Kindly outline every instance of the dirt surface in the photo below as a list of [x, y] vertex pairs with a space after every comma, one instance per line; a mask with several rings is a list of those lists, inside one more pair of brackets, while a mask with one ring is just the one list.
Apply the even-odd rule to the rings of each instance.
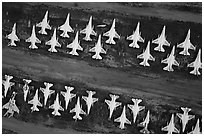
[[[151, 113], [151, 119], [149, 127], [151, 133], [166, 133], [161, 131], [161, 127], [165, 126], [169, 121], [171, 114], [181, 112], [180, 106], [193, 108], [190, 114], [196, 115], [196, 119], [191, 120], [188, 125], [185, 133], [191, 131], [197, 119], [202, 117], [202, 76], [197, 77], [189, 74], [190, 69], [186, 68], [186, 65], [194, 60], [199, 48], [202, 48], [202, 31], [201, 16], [199, 3], [188, 7], [196, 9], [191, 12], [184, 10], [175, 10], [175, 7], [186, 6], [178, 4], [172, 8], [173, 4], [167, 3], [167, 5], [160, 3], [156, 4], [151, 3], [147, 5], [143, 3], [134, 5], [125, 5], [118, 3], [27, 3], [3, 4], [3, 23], [2, 72], [3, 76], [6, 74], [13, 75], [15, 79], [12, 79], [16, 84], [9, 93], [13, 91], [19, 92], [16, 99], [21, 113], [10, 119], [3, 118], [3, 128], [19, 133], [30, 133], [26, 131], [31, 130], [33, 134], [38, 127], [34, 124], [40, 125], [40, 133], [138, 133], [142, 129], [136, 125], [144, 119], [148, 108]], [[113, 18], [117, 18], [116, 30], [123, 36], [122, 40], [118, 40], [115, 46], [104, 44], [104, 48], [108, 51], [108, 54], [103, 56], [104, 59], [100, 61], [92, 60], [90, 53], [86, 52], [89, 48], [93, 46], [97, 39], [95, 36], [92, 42], [88, 43], [81, 40], [81, 44], [86, 51], [80, 53], [80, 57], [74, 57], [67, 54], [66, 44], [71, 42], [75, 34], [70, 34], [72, 38], [68, 39], [59, 38], [62, 48], [58, 49], [59, 53], [48, 53], [47, 48], [43, 43], [49, 39], [52, 31], [48, 31], [48, 36], [36, 35], [42, 40], [42, 44], [38, 45], [40, 49], [32, 51], [28, 49], [28, 44], [22, 41], [30, 36], [30, 29], [27, 25], [29, 19], [33, 23], [39, 22], [48, 8], [49, 12], [49, 17], [52, 26], [56, 27], [63, 22], [67, 12], [71, 12], [71, 24], [75, 30], [81, 30], [87, 22], [90, 15], [93, 15], [94, 25], [103, 23], [109, 26]], [[23, 102], [22, 85], [22, 78], [32, 79], [30, 94], [28, 100], [32, 99], [36, 89], [43, 86], [44, 81], [54, 83], [53, 89], [57, 90], [55, 94], [63, 90], [65, 85], [75, 86], [74, 92], [79, 96], [86, 95], [85, 90], [96, 90], [96, 97], [100, 99], [93, 107], [91, 115], [87, 116], [83, 116], [83, 120], [79, 122], [74, 122], [72, 118], [73, 115], [66, 111], [62, 113], [62, 117], [53, 117], [50, 110], [45, 107], [41, 108], [39, 113], [30, 113], [30, 107], [27, 103]], [[181, 42], [185, 37], [187, 30], [191, 27], [191, 39], [197, 48], [195, 52], [189, 52], [193, 55], [185, 57], [178, 54], [179, 48], [176, 52], [180, 67], [176, 68], [174, 72], [170, 73], [162, 70], [164, 65], [161, 65], [160, 60], [165, 58], [170, 49], [166, 48], [166, 53], [162, 53], [154, 52], [152, 46], [151, 50], [157, 61], [152, 63], [150, 68], [145, 68], [138, 65], [140, 61], [135, 58], [136, 55], [140, 54], [147, 44], [143, 43], [140, 49], [134, 49], [128, 48], [128, 42], [123, 39], [133, 32], [138, 21], [140, 21], [142, 34], [148, 41], [159, 34], [163, 25], [167, 25], [167, 39], [174, 45]], [[140, 98], [144, 101], [140, 104], [146, 106], [145, 110], [141, 112], [135, 124], [130, 125], [124, 130], [118, 129], [118, 123], [108, 120], [108, 111], [107, 106], [104, 102], [105, 99], [110, 99], [108, 95], [110, 93], [121, 95], [118, 101], [121, 101], [125, 105], [131, 103], [131, 98]], [[17, 33], [22, 42], [17, 43], [18, 47], [7, 47], [8, 41], [3, 37], [10, 32], [13, 22], [17, 22]], [[114, 113], [113, 118], [120, 116], [122, 109], [121, 105]], [[181, 129], [181, 124], [177, 116], [175, 119], [176, 127]], [[28, 130], [21, 130], [21, 127], [15, 125], [25, 123]], [[103, 29], [95, 28], [98, 33], [102, 33], [109, 29], [107, 27]], [[76, 101], [75, 97], [70, 105], [69, 110], [73, 108]], [[127, 110], [127, 117], [131, 120], [132, 118], [130, 110]], [[50, 97], [49, 104], [53, 103], [55, 96]], [[85, 110], [86, 104], [82, 100], [82, 106]], [[3, 104], [7, 102], [9, 98], [4, 98]], [[103, 44], [106, 38], [102, 38]], [[7, 16], [5, 11], [9, 11]], [[78, 39], [82, 39], [82, 34]], [[159, 4], [162, 8], [158, 9]], [[40, 96], [42, 99], [42, 92]], [[65, 101], [61, 99], [62, 103]]]

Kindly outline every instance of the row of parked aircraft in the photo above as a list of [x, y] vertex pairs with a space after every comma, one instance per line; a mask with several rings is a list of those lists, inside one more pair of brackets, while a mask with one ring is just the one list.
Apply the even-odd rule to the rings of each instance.
[[[89, 96], [82, 96], [82, 98], [86, 103], [87, 109], [87, 113], [83, 111], [82, 106], [80, 103], [80, 97], [73, 93], [71, 93], [74, 89], [74, 87], [65, 86], [66, 92], [62, 91], [56, 95], [56, 99], [55, 99], [53, 104], [49, 106], [49, 109], [53, 109], [52, 115], [57, 116], [61, 116], [61, 113], [58, 111], [63, 111], [68, 109], [68, 106], [71, 101], [73, 97], [77, 97], [77, 101], [74, 108], [69, 112], [71, 113], [76, 112], [72, 119], [78, 120], [82, 120], [82, 118], [80, 114], [84, 114], [89, 115], [90, 113], [91, 107], [92, 107], [94, 103], [98, 101], [98, 98], [94, 98], [93, 95], [97, 93], [94, 91], [86, 91], [88, 95]], [[47, 102], [48, 98], [56, 91], [49, 89], [54, 85], [51, 83], [44, 82], [45, 87], [40, 87], [39, 90], [37, 89], [33, 98], [33, 99], [28, 101], [29, 102], [27, 103], [32, 105], [31, 110], [31, 112], [35, 112], [34, 111], [38, 112], [39, 108], [37, 107], [42, 107], [47, 105]], [[126, 117], [126, 107], [130, 108], [132, 112], [133, 117], [133, 121], [132, 123], [135, 123], [138, 115], [140, 111], [145, 109], [145, 106], [141, 106], [139, 105], [142, 101], [143, 100], [139, 99], [132, 98], [132, 100], [133, 104], [129, 104], [123, 106], [123, 109], [121, 114], [122, 115], [115, 119], [114, 118], [114, 122], [118, 122], [120, 123], [119, 128], [121, 129], [125, 129], [125, 124], [131, 124], [131, 121]], [[13, 116], [14, 112], [15, 112], [19, 113], [19, 109], [16, 104], [15, 101], [16, 92], [13, 92], [13, 93], [9, 101], [9, 102], [4, 105], [3, 104], [3, 109], [7, 109], [7, 112], [3, 115], [5, 116], [9, 115], [9, 117]], [[122, 105], [122, 102], [117, 102], [116, 100], [120, 97], [117, 95], [109, 94], [109, 95], [111, 99], [105, 99], [105, 103], [108, 105], [109, 113], [109, 117], [107, 118], [111, 119], [113, 114], [117, 107]], [[191, 115], [187, 114], [192, 110], [190, 108], [186, 108], [180, 107], [184, 114], [178, 113], [176, 114], [181, 121], [182, 123], [182, 129], [181, 131], [184, 132], [187, 124], [189, 120], [195, 118], [195, 115]], [[166, 126], [161, 129], [163, 131], [167, 131], [169, 135], [170, 134], [175, 133], [179, 133], [181, 132], [175, 127], [174, 118], [174, 114], [172, 114], [170, 122]], [[4, 88], [4, 94], [3, 98], [7, 97], [7, 94], [9, 90], [15, 83], [14, 83], [10, 81], [13, 77], [14, 76], [5, 75], [5, 80], [2, 81]], [[137, 125], [145, 128], [140, 131], [142, 133], [151, 133], [148, 129], [148, 125], [150, 121], [150, 110], [148, 110], [145, 119], [140, 123]], [[30, 89], [29, 90], [29, 85], [32, 81], [33, 80], [23, 79], [24, 83], [23, 88], [24, 97], [24, 101], [27, 102], [27, 99], [28, 93]], [[199, 125], [199, 119], [198, 117], [196, 125], [192, 131], [191, 130], [190, 134], [201, 134], [200, 128]], [[44, 103], [42, 104], [38, 95], [38, 90], [42, 91], [44, 98]], [[61, 105], [61, 100], [60, 102], [59, 97], [60, 93], [64, 98], [65, 102], [65, 106], [64, 109]]]
[[[170, 46], [170, 44], [166, 39], [165, 33], [166, 27], [167, 26], [164, 26], [160, 36], [156, 39], [151, 42], [159, 45], [153, 49], [156, 51], [165, 52], [163, 46]], [[175, 70], [171, 67], [174, 65], [175, 66], [179, 66], [179, 63], [176, 61], [175, 56], [175, 48], [176, 46], [173, 46], [171, 53], [167, 56], [168, 57], [160, 62], [168, 65], [162, 69], [168, 71], [173, 71]], [[143, 42], [144, 44], [144, 40], [141, 36], [141, 32], [139, 30], [140, 23], [138, 22], [137, 26], [135, 31], [133, 31], [133, 34], [127, 37], [127, 41], [128, 40], [134, 41], [128, 46], [131, 47], [136, 48], [140, 48], [138, 44], [138, 42]], [[147, 62], [150, 61], [155, 61], [155, 58], [151, 55], [150, 50], [150, 41], [148, 41], [147, 46], [144, 52], [136, 57], [139, 59], [143, 59], [143, 60], [140, 64], [140, 65], [145, 66], [149, 66], [151, 65]], [[102, 59], [101, 53], [106, 55], [106, 50], [103, 49], [103, 46], [101, 42], [101, 33], [98, 37], [98, 40], [94, 47], [89, 50], [89, 52], [95, 52], [95, 54], [91, 57], [94, 59]], [[183, 50], [179, 54], [185, 55], [189, 55], [191, 54], [187, 51], [190, 49], [195, 50], [195, 48], [191, 42], [190, 41], [190, 28], [186, 37], [186, 38], [183, 43], [178, 44], [176, 48], [183, 48]], [[87, 41], [92, 41], [91, 36], [90, 38], [91, 35], [95, 36], [97, 35], [95, 31], [93, 30], [94, 28], [92, 25], [92, 16], [91, 16], [87, 25], [86, 28], [80, 31], [81, 34], [85, 34], [84, 40]], [[77, 50], [82, 51], [83, 51], [83, 49], [80, 45], [80, 43], [78, 37], [79, 33], [77, 30], [75, 38], [72, 43], [68, 44], [67, 48], [73, 49], [69, 53], [69, 54], [78, 56], [79, 55], [77, 51]], [[195, 68], [189, 74], [200, 75], [199, 69], [202, 68], [201, 59], [200, 60], [201, 54], [201, 49], [199, 49], [197, 56], [194, 62], [191, 63], [187, 65], [187, 67], [191, 67]], [[114, 19], [111, 27], [110, 30], [102, 35], [110, 38], [106, 41], [106, 43], [111, 44], [116, 44], [114, 40], [114, 38], [116, 38], [120, 39], [120, 37], [117, 33], [115, 29], [115, 19]], [[61, 35], [59, 36], [69, 38], [68, 32], [74, 32], [74, 31], [70, 25], [69, 21], [70, 19], [70, 14], [68, 14], [65, 23], [61, 26], [57, 28], [62, 31], [63, 31]], [[55, 27], [53, 34], [53, 35], [50, 40], [45, 43], [45, 45], [49, 45], [52, 47], [47, 50], [50, 52], [57, 52], [56, 48], [54, 47], [61, 47], [61, 45], [58, 41], [56, 34], [56, 29]], [[37, 27], [41, 27], [41, 29], [38, 33], [42, 34], [47, 35], [46, 29], [47, 29], [51, 30], [51, 26], [49, 25], [48, 16], [48, 11], [47, 11], [43, 19], [40, 23], [36, 24]], [[32, 43], [29, 47], [31, 49], [38, 49], [38, 48], [35, 43], [41, 43], [41, 42], [36, 36], [35, 29], [35, 25], [33, 25], [32, 32], [31, 36], [27, 39], [24, 41]], [[11, 34], [7, 35], [6, 38], [10, 39], [9, 47], [10, 46], [16, 46], [16, 45], [14, 41], [20, 41], [16, 34], [16, 23], [15, 23], [12, 29], [12, 30]]]

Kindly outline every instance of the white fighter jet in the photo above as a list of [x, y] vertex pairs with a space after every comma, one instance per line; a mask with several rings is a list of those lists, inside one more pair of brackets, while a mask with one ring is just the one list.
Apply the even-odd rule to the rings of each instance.
[[7, 109], [7, 112], [3, 115], [6, 116], [9, 114], [11, 115], [7, 117], [9, 118], [12, 117], [14, 113], [15, 112], [19, 113], [19, 110], [17, 106], [16, 107], [15, 98], [16, 94], [14, 91], [12, 98], [10, 98], [9, 102], [4, 105], [3, 105], [2, 109]]
[[44, 82], [45, 88], [41, 88], [40, 86], [40, 90], [43, 92], [44, 96], [44, 106], [46, 106], [48, 98], [49, 97], [51, 97], [49, 96], [55, 92], [56, 91], [49, 89], [54, 85], [52, 83], [48, 83]]
[[165, 51], [163, 47], [164, 46], [170, 46], [170, 44], [166, 39], [165, 33], [166, 27], [167, 26], [164, 26], [161, 34], [158, 38], [152, 41], [152, 43], [157, 44], [159, 45], [153, 49], [156, 51], [162, 52], [166, 52]]
[[144, 40], [141, 36], [141, 34], [139, 30], [140, 24], [140, 22], [138, 22], [137, 26], [135, 31], [133, 31], [133, 34], [128, 37], [127, 36], [127, 40], [132, 40], [133, 41], [130, 45], [129, 43], [129, 47], [138, 48], [139, 48], [138, 42], [140, 42], [144, 43]]
[[55, 27], [53, 34], [53, 35], [51, 39], [51, 40], [48, 41], [44, 44], [46, 45], [50, 45], [51, 47], [51, 48], [47, 50], [50, 52], [56, 52], [58, 51], [54, 48], [57, 47], [61, 47], [61, 45], [58, 41], [57, 37], [56, 36], [56, 29]]
[[10, 40], [10, 41], [8, 45], [9, 46], [17, 46], [15, 43], [15, 41], [20, 41], [20, 40], [16, 34], [16, 23], [15, 23], [12, 29], [12, 32], [8, 35], [5, 37]]
[[72, 98], [76, 96], [76, 94], [72, 94], [71, 91], [74, 90], [74, 87], [71, 87], [65, 86], [66, 92], [62, 92], [61, 90], [61, 93], [63, 96], [65, 100], [65, 110], [67, 110], [69, 102], [70, 102]]
[[64, 32], [59, 36], [64, 37], [70, 38], [69, 37], [68, 32], [74, 32], [74, 31], [70, 25], [70, 20], [69, 22], [70, 18], [70, 13], [68, 13], [67, 16], [65, 23], [59, 27], [57, 28], [62, 31]]
[[167, 126], [162, 128], [161, 130], [164, 131], [168, 131], [167, 135], [168, 134], [172, 134], [174, 132], [175, 133], [179, 133], [179, 130], [175, 127], [174, 120], [174, 114], [172, 114], [171, 119], [168, 125]]
[[83, 49], [80, 45], [80, 43], [78, 39], [78, 30], [75, 37], [75, 38], [72, 43], [71, 42], [68, 46], [67, 44], [67, 48], [71, 48], [72, 50], [73, 51], [69, 52], [69, 54], [78, 56], [79, 54], [78, 55], [77, 50], [83, 51]]
[[35, 111], [39, 111], [38, 107], [36, 106], [38, 106], [42, 107], [42, 103], [41, 105], [39, 98], [38, 97], [38, 88], [35, 93], [35, 95], [33, 99], [29, 101], [28, 100], [28, 104], [32, 104], [33, 106], [31, 108], [31, 112]]
[[8, 92], [12, 85], [13, 86], [15, 83], [9, 81], [14, 78], [12, 77], [14, 76], [5, 75], [5, 80], [2, 80], [2, 84], [4, 85], [4, 97], [6, 97]]
[[95, 52], [95, 54], [91, 57], [94, 59], [102, 59], [102, 56], [101, 58], [100, 53], [106, 54], [106, 52], [103, 48], [101, 42], [101, 35], [99, 35], [98, 40], [95, 46], [95, 47], [92, 48], [88, 51], [91, 52]]
[[132, 110], [133, 116], [133, 123], [135, 123], [138, 113], [142, 110], [145, 109], [145, 106], [139, 106], [139, 102], [140, 103], [143, 101], [140, 99], [132, 99], [132, 100], [134, 104], [135, 105], [128, 104], [128, 107]]
[[81, 118], [80, 114], [87, 114], [82, 110], [82, 106], [80, 104], [80, 97], [78, 97], [77, 100], [77, 104], [76, 104], [74, 109], [73, 109], [69, 112], [71, 113], [75, 112], [76, 113], [73, 117], [73, 120], [74, 118], [76, 122], [77, 119], [82, 120], [82, 116]]
[[187, 134], [201, 134], [200, 128], [199, 125], [199, 119], [197, 119], [197, 122], [195, 128], [193, 129], [194, 130]]
[[193, 119], [195, 116], [196, 115], [188, 115], [188, 112], [192, 110], [191, 109], [186, 107], [186, 108], [181, 107], [181, 109], [182, 109], [184, 113], [183, 114], [179, 113], [176, 114], [180, 119], [182, 122], [182, 132], [186, 131], [185, 130], [186, 124], [187, 124], [189, 120]]
[[45, 15], [42, 21], [43, 22], [41, 22], [35, 25], [38, 27], [41, 27], [41, 29], [38, 33], [42, 34], [47, 35], [47, 32], [44, 30], [47, 29], [51, 30], [51, 26], [49, 25], [48, 16], [48, 11], [46, 11]]
[[38, 46], [37, 48], [36, 43], [41, 43], [41, 42], [36, 36], [35, 29], [35, 25], [33, 25], [32, 32], [31, 36], [27, 39], [26, 38], [25, 42], [29, 42], [32, 44], [28, 47], [31, 49], [38, 49]]
[[55, 110], [51, 113], [55, 116], [61, 116], [61, 113], [60, 115], [59, 110], [64, 111], [64, 110], [61, 106], [59, 100], [59, 96], [57, 92], [56, 98], [54, 102], [55, 103], [48, 107], [51, 109], [53, 109]]
[[114, 19], [111, 27], [110, 30], [103, 34], [103, 36], [109, 37], [109, 39], [105, 41], [107, 42], [105, 43], [111, 44], [115, 44], [116, 42], [115, 43], [114, 38], [116, 38], [120, 39], [120, 37], [116, 31], [115, 28], [115, 19]]
[[144, 60], [139, 64], [145, 66], [150, 66], [150, 63], [149, 65], [148, 60], [155, 61], [155, 57], [154, 59], [153, 57], [150, 53], [150, 42], [149, 40], [146, 48], [145, 51], [141, 54], [137, 56], [137, 58], [142, 59]]
[[148, 110], [145, 120], [138, 125], [139, 126], [141, 126], [145, 128], [141, 130], [140, 131], [140, 132], [145, 134], [149, 134], [150, 132], [148, 129], [148, 125], [150, 121], [150, 111]]
[[98, 98], [93, 98], [93, 95], [97, 92], [91, 91], [85, 91], [88, 93], [88, 97], [86, 96], [82, 96], [82, 98], [85, 102], [86, 100], [87, 110], [87, 116], [90, 112], [91, 106], [93, 106], [93, 105], [97, 100], [98, 102]]
[[162, 69], [168, 71], [171, 72], [169, 71], [173, 71], [175, 70], [171, 67], [174, 66], [172, 65], [179, 66], [179, 63], [176, 61], [175, 56], [175, 46], [173, 46], [172, 50], [170, 54], [171, 55], [168, 55], [166, 59], [165, 59], [160, 62], [168, 65]]
[[191, 54], [187, 51], [190, 50], [188, 49], [195, 50], [195, 48], [191, 42], [190, 39], [190, 29], [189, 29], [185, 40], [183, 41], [185, 42], [180, 43], [177, 47], [179, 48], [183, 48], [183, 52], [182, 50], [179, 54], [185, 55], [189, 55]]
[[191, 63], [186, 66], [189, 67], [193, 67], [194, 68], [193, 71], [190, 72], [190, 74], [199, 75], [201, 74], [199, 71], [200, 68], [202, 68], [201, 57], [201, 49], [199, 49], [197, 56], [194, 62]]
[[25, 83], [23, 87], [24, 99], [25, 103], [27, 99], [27, 95], [29, 91], [29, 85], [27, 84], [31, 83], [32, 80], [24, 79], [23, 78], [24, 83]]
[[85, 41], [91, 41], [93, 40], [89, 37], [92, 35], [96, 36], [97, 35], [95, 31], [93, 30], [94, 28], [94, 26], [92, 26], [92, 15], [89, 20], [88, 24], [85, 29], [81, 30], [80, 33], [85, 34], [87, 35], [83, 38]]
[[121, 116], [114, 120], [114, 122], [120, 122], [119, 128], [122, 129], [126, 128], [125, 127], [125, 122], [127, 124], [131, 124], [131, 123], [126, 117], [126, 109], [124, 108], [126, 108], [124, 105], [123, 110]]
[[109, 96], [111, 97], [111, 100], [105, 100], [105, 102], [108, 106], [110, 112], [109, 113], [109, 119], [111, 119], [113, 112], [117, 107], [121, 105], [121, 103], [120, 102], [116, 102], [116, 98], [117, 99], [120, 97], [118, 95], [114, 95], [110, 94]]

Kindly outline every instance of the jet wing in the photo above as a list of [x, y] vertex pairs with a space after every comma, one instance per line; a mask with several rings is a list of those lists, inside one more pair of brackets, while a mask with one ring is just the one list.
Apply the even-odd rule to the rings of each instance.
[[19, 110], [17, 106], [15, 104], [13, 107], [13, 110], [17, 112], [18, 114], [19, 112]]
[[80, 113], [82, 114], [86, 114], [81, 108]]
[[10, 83], [10, 87], [14, 85], [16, 84], [12, 82], [10, 82]]
[[6, 108], [4, 109], [9, 109], [9, 102], [5, 104], [2, 108], [2, 109]]
[[56, 40], [56, 45], [57, 47], [61, 47], [61, 44], [57, 41]]
[[74, 44], [73, 46], [73, 43], [69, 43], [71, 44], [67, 45], [67, 48], [73, 48]]
[[184, 48], [184, 42], [183, 42], [179, 44], [176, 46], [179, 48]]
[[115, 107], [117, 107], [121, 105], [121, 103], [119, 102], [115, 102]]
[[189, 43], [190, 45], [189, 49], [195, 50], [195, 48], [191, 42]]
[[36, 43], [41, 43], [41, 42], [36, 36]]
[[87, 102], [87, 97], [86, 96], [82, 96], [82, 99]]
[[33, 98], [32, 100], [28, 101], [28, 104], [33, 104], [34, 102]]
[[83, 51], [83, 49], [78, 43], [77, 49]]
[[42, 105], [38, 100], [38, 106], [42, 107]]
[[102, 47], [101, 49], [101, 53], [106, 54], [106, 52]]
[[50, 109], [54, 109], [55, 105], [55, 101], [54, 104], [53, 104], [50, 106], [49, 107]]
[[166, 126], [161, 129], [163, 131], [168, 131], [169, 127], [170, 126]]
[[194, 118], [196, 116], [194, 115], [188, 115], [188, 120], [190, 120]]
[[125, 39], [129, 40], [133, 40], [133, 35], [130, 35], [130, 36]]
[[167, 58], [163, 60], [162, 59], [161, 63], [168, 64], [169, 60], [169, 58]]
[[137, 41], [144, 43], [144, 39], [140, 36], [139, 35], [139, 40]]
[[87, 28], [86, 26], [86, 28], [80, 31], [80, 33], [85, 34], [86, 34]]
[[49, 96], [50, 95], [52, 94], [56, 91], [54, 90], [50, 90]]
[[105, 102], [109, 107], [110, 105], [110, 100], [105, 100]]
[[42, 22], [39, 23], [35, 25], [38, 27], [41, 27], [42, 26]]
[[2, 79], [2, 83], [4, 86], [6, 81], [4, 79], [3, 81]]
[[149, 60], [155, 61], [155, 58], [151, 55], [149, 55]]
[[51, 30], [51, 26], [49, 24], [49, 20], [47, 24], [47, 29]]
[[121, 117], [119, 117], [114, 120], [116, 122], [121, 122]]
[[96, 33], [93, 29], [92, 27], [92, 31], [91, 34], [96, 36], [97, 34]]
[[93, 103], [99, 100], [97, 99], [99, 98], [91, 98], [93, 99]]
[[115, 37], [119, 39], [120, 39], [120, 38], [119, 34], [115, 31]]
[[89, 52], [96, 52], [96, 47], [94, 47], [90, 49]]
[[195, 62], [193, 62], [187, 65], [189, 66], [186, 67], [194, 67], [195, 66]]
[[174, 58], [174, 63], [172, 63], [176, 66], [179, 66], [179, 64]]
[[144, 58], [144, 53], [143, 53], [139, 55], [136, 57], [142, 59]]
[[40, 87], [40, 90], [44, 93], [45, 93], [45, 89]]
[[59, 107], [59, 110], [64, 111], [64, 107], [63, 109], [60, 105]]
[[174, 132], [176, 133], [180, 133], [178, 129], [175, 127], [174, 128]]
[[66, 92], [61, 91], [61, 93], [65, 99], [66, 95], [65, 97]]
[[180, 113], [175, 114], [181, 119], [182, 119], [182, 114]]
[[170, 43], [165, 39], [164, 45], [165, 44], [166, 46], [170, 46]]
[[70, 110], [70, 113], [76, 112], [76, 108], [72, 108], [74, 109]]
[[102, 35], [108, 37], [110, 36], [110, 31], [107, 31], [107, 32]]
[[158, 44], [160, 37], [158, 37], [158, 38], [152, 41], [152, 43]]
[[125, 122], [128, 124], [131, 124], [131, 122], [126, 118]]

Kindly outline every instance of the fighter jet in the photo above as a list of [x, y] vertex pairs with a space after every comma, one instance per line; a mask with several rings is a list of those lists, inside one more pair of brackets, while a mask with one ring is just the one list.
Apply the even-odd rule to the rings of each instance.
[[55, 92], [54, 90], [50, 90], [50, 86], [51, 87], [54, 85], [52, 83], [48, 83], [44, 82], [45, 88], [41, 88], [40, 86], [40, 90], [44, 93], [44, 106], [46, 106], [47, 101], [48, 97], [51, 97], [49, 96]]
[[120, 126], [119, 127], [120, 129], [124, 129], [125, 127], [125, 122], [127, 124], [131, 124], [131, 123], [126, 117], [126, 110], [124, 105], [123, 110], [121, 116], [114, 120], [114, 122], [120, 122]]
[[185, 40], [183, 41], [185, 42], [180, 43], [178, 46], [178, 48], [183, 48], [183, 52], [182, 50], [179, 54], [185, 55], [189, 55], [191, 54], [187, 51], [190, 50], [188, 49], [195, 50], [195, 48], [191, 42], [190, 41], [190, 30], [189, 28], [188, 33]]
[[199, 119], [197, 119], [197, 122], [195, 127], [194, 130], [187, 134], [201, 134], [200, 128], [199, 125]]
[[12, 29], [12, 32], [8, 35], [5, 37], [8, 39], [10, 39], [10, 41], [8, 45], [9, 46], [16, 46], [15, 41], [20, 41], [20, 40], [16, 34], [16, 23], [14, 23], [14, 25]]
[[80, 104], [80, 97], [78, 97], [77, 100], [77, 104], [74, 106], [76, 107], [69, 112], [71, 113], [75, 112], [76, 113], [74, 117], [73, 115], [73, 120], [74, 118], [76, 122], [77, 119], [82, 120], [82, 116], [81, 118], [80, 114], [87, 114], [82, 110], [82, 106]]
[[172, 134], [174, 132], [175, 133], [179, 133], [179, 130], [175, 127], [174, 120], [174, 114], [172, 114], [171, 119], [168, 125], [167, 126], [162, 128], [161, 130], [164, 131], [168, 131], [167, 135], [168, 134]]
[[101, 39], [101, 35], [99, 35], [98, 40], [95, 46], [95, 47], [92, 48], [88, 51], [91, 52], [95, 52], [95, 54], [91, 57], [94, 59], [102, 59], [102, 56], [101, 58], [100, 53], [106, 54], [106, 51], [102, 48]]
[[192, 110], [191, 109], [186, 107], [186, 108], [181, 107], [181, 109], [182, 109], [184, 113], [183, 114], [179, 113], [175, 114], [181, 119], [182, 123], [182, 132], [186, 131], [185, 130], [186, 124], [187, 124], [189, 120], [193, 119], [195, 116], [196, 115], [188, 115], [188, 112]]
[[57, 28], [62, 31], [64, 32], [59, 36], [64, 37], [70, 38], [69, 37], [68, 32], [74, 32], [74, 31], [70, 25], [70, 21], [69, 23], [70, 17], [70, 13], [68, 13], [67, 16], [65, 23], [59, 27]]
[[56, 98], [54, 102], [55, 103], [48, 107], [51, 109], [53, 109], [55, 110], [51, 113], [55, 116], [61, 116], [61, 113], [60, 115], [59, 110], [64, 111], [64, 110], [61, 106], [59, 100], [59, 96], [57, 92]]
[[139, 64], [145, 66], [150, 66], [150, 63], [149, 65], [148, 60], [155, 61], [155, 57], [154, 59], [153, 57], [150, 53], [150, 42], [149, 40], [145, 51], [141, 54], [137, 56], [137, 58], [142, 59], [144, 60]]
[[103, 34], [103, 36], [109, 37], [109, 39], [105, 41], [107, 42], [105, 43], [113, 44], [117, 43], [114, 41], [114, 38], [116, 38], [120, 39], [120, 37], [116, 31], [115, 28], [115, 19], [114, 19], [111, 27], [110, 30]]
[[85, 29], [81, 30], [80, 33], [85, 34], [87, 35], [83, 38], [85, 41], [91, 41], [93, 40], [89, 37], [92, 35], [96, 36], [97, 35], [95, 31], [93, 30], [94, 28], [94, 26], [92, 26], [92, 15], [89, 20], [88, 24]]
[[6, 116], [9, 114], [11, 115], [7, 117], [9, 118], [12, 117], [14, 113], [15, 112], [19, 113], [19, 110], [17, 106], [16, 107], [15, 99], [16, 93], [14, 92], [12, 97], [10, 98], [9, 102], [4, 105], [3, 105], [2, 109], [8, 109], [6, 113], [3, 115]]
[[174, 66], [172, 65], [179, 66], [179, 64], [176, 60], [175, 57], [174, 53], [175, 55], [175, 46], [173, 46], [170, 56], [169, 54], [166, 59], [165, 59], [160, 62], [168, 65], [162, 69], [167, 71], [171, 72], [169, 71], [173, 71], [175, 70], [171, 67]]
[[35, 30], [35, 25], [33, 25], [32, 32], [31, 36], [27, 39], [26, 38], [25, 42], [29, 42], [32, 44], [28, 47], [31, 49], [38, 49], [38, 48], [35, 43], [41, 43], [41, 41], [36, 37]]
[[129, 47], [138, 48], [139, 48], [138, 42], [140, 42], [144, 43], [144, 39], [141, 37], [141, 33], [139, 32], [140, 22], [138, 22], [137, 26], [135, 31], [133, 31], [133, 34], [128, 37], [127, 36], [127, 40], [132, 40], [133, 41], [130, 45], [129, 43]]
[[75, 37], [75, 38], [72, 43], [71, 42], [68, 46], [67, 44], [67, 48], [71, 48], [72, 50], [73, 51], [69, 52], [69, 54], [78, 56], [79, 54], [78, 55], [77, 50], [83, 51], [83, 49], [80, 45], [80, 43], [78, 39], [78, 30]]
[[33, 80], [23, 79], [24, 83], [25, 83], [23, 87], [24, 99], [25, 103], [27, 99], [27, 95], [29, 91], [29, 85], [28, 84]]
[[121, 105], [121, 103], [120, 102], [116, 102], [116, 99], [120, 98], [118, 97], [120, 96], [110, 94], [109, 96], [111, 97], [111, 100], [105, 100], [106, 105], [107, 104], [110, 111], [109, 115], [109, 119], [111, 119], [113, 112], [117, 107]]
[[150, 121], [150, 111], [148, 110], [145, 120], [138, 125], [139, 126], [141, 126], [145, 128], [141, 130], [140, 131], [140, 132], [145, 134], [149, 134], [150, 132], [148, 129], [148, 125]]
[[32, 104], [33, 106], [31, 108], [31, 112], [35, 111], [39, 111], [38, 107], [36, 106], [38, 106], [42, 107], [42, 103], [41, 105], [39, 98], [38, 100], [38, 88], [35, 93], [35, 95], [33, 99], [28, 102], [28, 104]]
[[164, 46], [170, 46], [170, 44], [166, 39], [165, 33], [166, 27], [167, 26], [164, 26], [162, 32], [160, 36], [158, 36], [158, 38], [152, 41], [152, 43], [157, 44], [159, 45], [153, 49], [156, 51], [163, 52], [165, 52], [164, 48], [162, 47]]
[[47, 29], [51, 30], [51, 26], [49, 25], [48, 16], [48, 11], [46, 11], [45, 15], [42, 21], [43, 22], [41, 22], [35, 25], [38, 27], [41, 27], [41, 29], [38, 33], [42, 34], [47, 35], [47, 32], [44, 30]]
[[189, 67], [193, 67], [194, 68], [193, 71], [190, 72], [190, 74], [199, 75], [201, 74], [199, 71], [200, 68], [202, 68], [201, 57], [201, 49], [199, 49], [197, 56], [194, 62], [191, 63], [186, 66]]
[[71, 91], [74, 90], [74, 87], [69, 87], [65, 86], [66, 92], [61, 92], [61, 93], [63, 96], [65, 100], [65, 109], [67, 110], [69, 102], [70, 102], [72, 98], [76, 96], [76, 94], [72, 94]]
[[58, 51], [54, 48], [57, 47], [61, 47], [61, 46], [56, 37], [56, 29], [55, 27], [52, 38], [50, 38], [52, 39], [48, 41], [44, 44], [46, 45], [50, 45], [51, 47], [51, 48], [47, 50], [50, 52], [56, 52]]
[[128, 107], [132, 110], [133, 116], [133, 123], [135, 123], [138, 113], [142, 110], [145, 109], [145, 106], [139, 106], [139, 102], [140, 103], [143, 101], [140, 99], [132, 99], [132, 100], [134, 104], [135, 105], [128, 104]]
[[7, 93], [11, 87], [12, 86], [16, 83], [10, 82], [11, 79], [13, 79], [13, 76], [5, 75], [5, 80], [2, 80], [2, 84], [4, 85], [4, 97], [8, 96], [7, 95]]
[[98, 98], [93, 98], [93, 95], [97, 92], [91, 91], [85, 91], [88, 93], [88, 97], [86, 96], [82, 96], [82, 98], [85, 102], [86, 100], [87, 110], [87, 116], [90, 112], [91, 106], [93, 106], [93, 105], [97, 100], [98, 102]]

